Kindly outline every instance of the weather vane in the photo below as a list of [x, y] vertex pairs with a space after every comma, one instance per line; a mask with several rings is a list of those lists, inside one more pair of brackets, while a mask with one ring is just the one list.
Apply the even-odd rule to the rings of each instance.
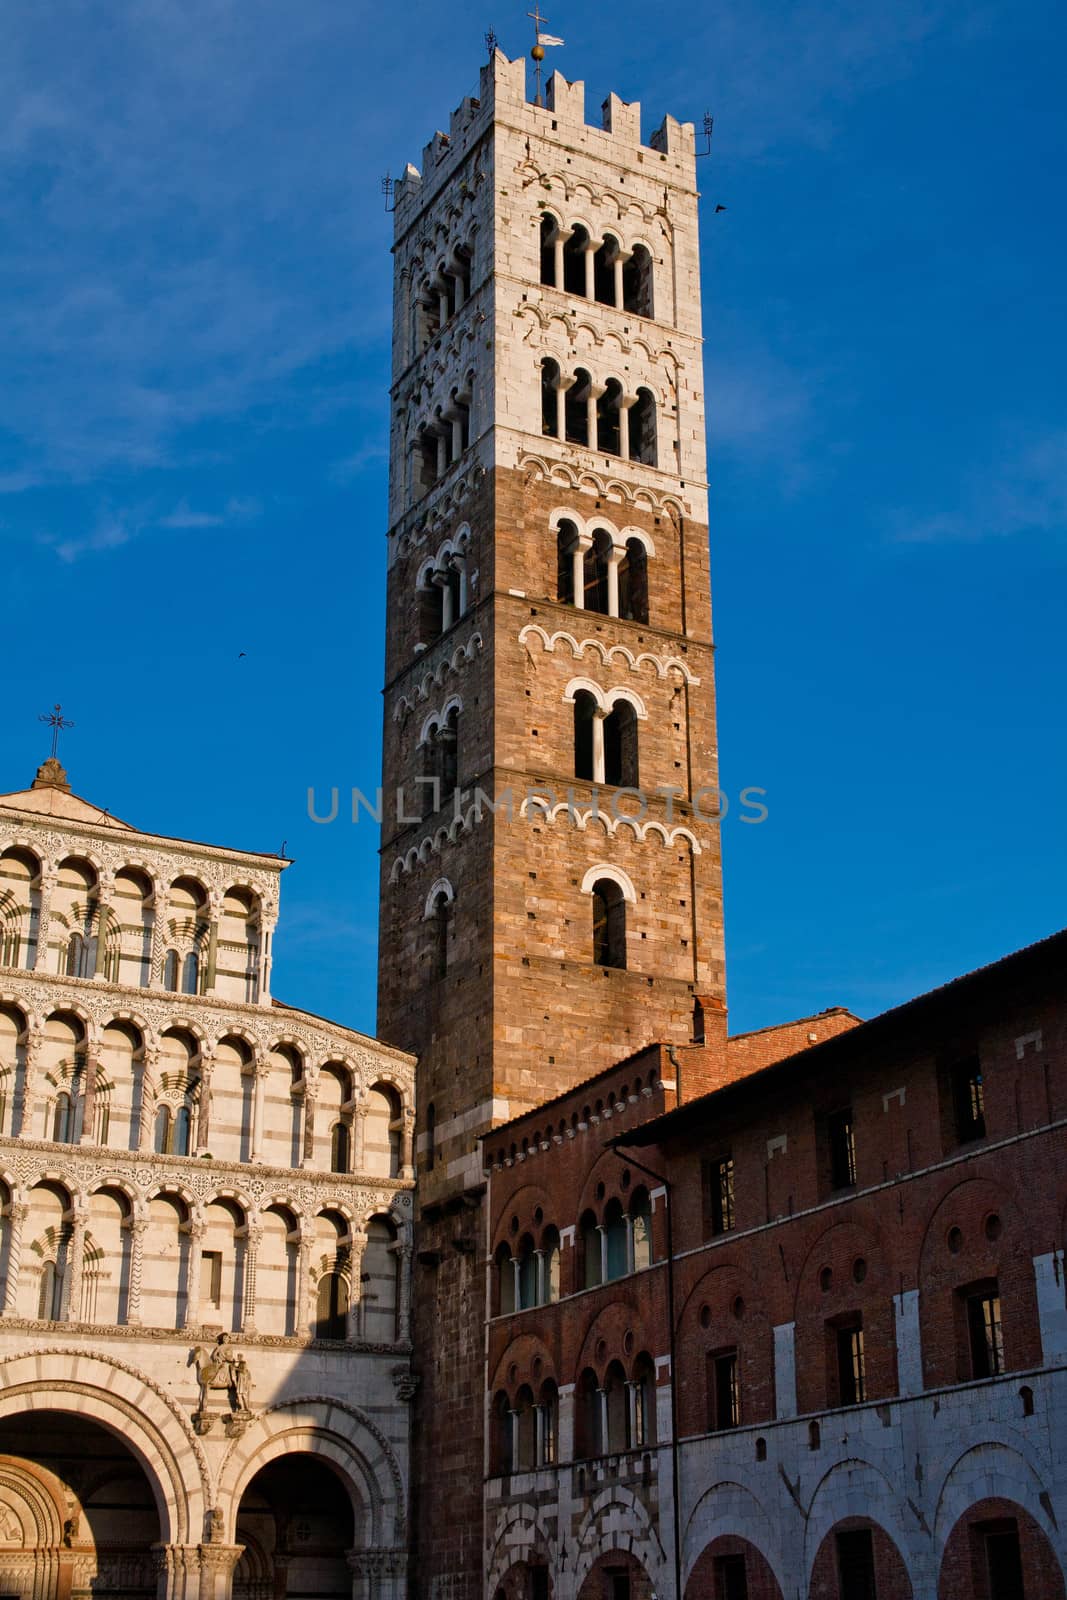
[[542, 87], [542, 64], [545, 54], [545, 47], [556, 46], [563, 46], [564, 42], [562, 38], [543, 32], [542, 26], [548, 19], [539, 13], [539, 0], [535, 0], [535, 9], [526, 15], [533, 21], [535, 29], [535, 43], [531, 50], [531, 56], [535, 63], [536, 89], [534, 104], [543, 106]]
[[61, 705], [56, 703], [51, 714], [41, 714], [38, 720], [52, 727], [53, 732], [52, 739], [51, 758], [56, 760], [59, 735], [62, 730], [75, 727], [73, 722], [63, 718]]

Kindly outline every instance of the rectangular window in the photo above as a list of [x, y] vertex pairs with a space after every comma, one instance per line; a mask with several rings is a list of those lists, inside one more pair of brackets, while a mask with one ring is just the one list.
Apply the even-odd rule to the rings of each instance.
[[730, 1155], [706, 1163], [707, 1218], [712, 1235], [720, 1235], [734, 1229], [734, 1162]]
[[717, 1556], [714, 1565], [714, 1600], [748, 1600], [747, 1572], [744, 1555], [733, 1555]]
[[623, 1568], [607, 1568], [605, 1573], [610, 1585], [611, 1600], [631, 1600], [631, 1583], [629, 1571]]
[[530, 1568], [530, 1600], [549, 1600], [550, 1593], [548, 1567], [535, 1565]]
[[1022, 1568], [1017, 1525], [1011, 1518], [978, 1526], [984, 1547], [989, 1600], [1025, 1600]]
[[740, 1401], [737, 1356], [736, 1348], [709, 1354], [707, 1358], [708, 1422], [710, 1432], [737, 1427], [740, 1422]]
[[204, 1251], [202, 1259], [202, 1294], [214, 1308], [221, 1309], [222, 1293], [222, 1253], [214, 1251]]
[[967, 1319], [971, 1358], [971, 1375], [977, 1379], [995, 1376], [1004, 1371], [1004, 1356], [1001, 1320], [1001, 1305], [998, 1288], [994, 1285], [990, 1289], [967, 1296]]
[[856, 1181], [856, 1163], [853, 1112], [848, 1106], [833, 1113], [827, 1118], [827, 1133], [829, 1145], [831, 1184], [833, 1191], [854, 1186]]
[[836, 1535], [836, 1546], [839, 1600], [877, 1600], [872, 1532], [868, 1527], [841, 1532]]
[[978, 1058], [970, 1058], [951, 1067], [950, 1079], [956, 1139], [959, 1143], [964, 1143], [984, 1138], [986, 1134], [983, 1076]]
[[839, 1404], [846, 1405], [862, 1403], [865, 1399], [865, 1361], [862, 1322], [856, 1320], [847, 1325], [836, 1327], [836, 1342]]

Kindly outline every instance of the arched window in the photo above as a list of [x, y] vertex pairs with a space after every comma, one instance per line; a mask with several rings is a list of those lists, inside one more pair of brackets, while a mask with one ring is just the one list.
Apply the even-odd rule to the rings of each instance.
[[515, 1469], [519, 1471], [533, 1470], [537, 1464], [537, 1420], [532, 1391], [528, 1385], [524, 1385], [519, 1389], [516, 1399], [516, 1452]]
[[515, 1269], [510, 1249], [506, 1242], [502, 1242], [496, 1252], [494, 1258], [496, 1279], [498, 1314], [503, 1315], [511, 1314], [516, 1308], [516, 1280]]
[[553, 1303], [560, 1298], [560, 1237], [558, 1231], [554, 1226], [545, 1229], [542, 1240], [543, 1303]]
[[558, 1388], [550, 1378], [542, 1385], [539, 1402], [540, 1416], [540, 1443], [538, 1464], [544, 1466], [556, 1464], [558, 1452]]
[[87, 950], [85, 938], [79, 932], [71, 933], [67, 946], [65, 972], [67, 976], [82, 977], [86, 975], [86, 958]]
[[585, 1288], [597, 1286], [603, 1281], [601, 1235], [595, 1215], [591, 1210], [583, 1214], [579, 1227], [581, 1243], [583, 1274], [583, 1284]]
[[510, 1474], [513, 1469], [513, 1434], [511, 1406], [507, 1394], [501, 1391], [496, 1395], [493, 1405], [493, 1413], [492, 1464], [496, 1475], [503, 1476]]
[[629, 408], [628, 416], [629, 428], [629, 456], [631, 461], [657, 467], [657, 431], [655, 402], [651, 391], [643, 387], [638, 389], [636, 402]]
[[72, 1142], [73, 1138], [74, 1105], [70, 1094], [62, 1090], [56, 1097], [54, 1111], [52, 1136], [53, 1142], [67, 1144]]
[[609, 784], [636, 788], [639, 782], [637, 715], [633, 703], [620, 699], [604, 721], [603, 735], [604, 749], [604, 781]]
[[606, 1209], [604, 1222], [606, 1239], [607, 1261], [607, 1277], [609, 1281], [625, 1275], [630, 1271], [627, 1224], [620, 1201], [612, 1198]]
[[186, 956], [182, 965], [182, 979], [181, 992], [187, 995], [196, 995], [199, 991], [199, 957], [195, 951], [191, 951]]
[[541, 361], [541, 387], [542, 433], [546, 437], [557, 438], [559, 434], [560, 396], [560, 366], [554, 359], [547, 357]]
[[622, 269], [623, 309], [636, 315], [648, 318], [654, 317], [653, 270], [652, 258], [646, 247], [637, 244]]
[[605, 529], [599, 529], [593, 536], [591, 544], [584, 554], [583, 570], [584, 586], [584, 606], [586, 610], [605, 616], [609, 614], [609, 581], [608, 570], [612, 552], [612, 539]]
[[564, 391], [565, 441], [585, 446], [590, 444], [589, 429], [589, 403], [592, 393], [592, 378], [587, 370], [580, 368], [575, 372], [575, 381]]
[[442, 889], [437, 893], [432, 903], [431, 919], [433, 930], [433, 970], [435, 980], [441, 980], [447, 975], [449, 951], [449, 934], [452, 903], [446, 891]]
[[656, 1410], [656, 1380], [654, 1363], [648, 1352], [641, 1352], [634, 1365], [634, 1436], [631, 1441], [632, 1448], [642, 1448], [654, 1444], [657, 1439]]
[[518, 1309], [523, 1310], [536, 1306], [538, 1297], [537, 1270], [537, 1260], [533, 1247], [533, 1242], [529, 1235], [524, 1235], [519, 1244], [518, 1253], [519, 1267], [518, 1280], [519, 1302]]
[[602, 1423], [601, 1393], [596, 1375], [591, 1369], [586, 1369], [580, 1376], [576, 1389], [575, 1454], [578, 1459], [588, 1459], [602, 1454], [604, 1450]]
[[62, 1312], [63, 1268], [53, 1261], [47, 1261], [42, 1268], [40, 1283], [38, 1311], [38, 1320], [57, 1321], [61, 1319]]
[[190, 1154], [191, 1126], [191, 1110], [186, 1104], [177, 1108], [174, 1118], [171, 1136], [171, 1154], [186, 1156]]
[[581, 561], [575, 559], [580, 555], [578, 532], [574, 524], [568, 521], [562, 521], [557, 532], [557, 600], [562, 604], [575, 604], [576, 564], [578, 568], [578, 581], [582, 583], [581, 568]]
[[158, 1107], [155, 1119], [153, 1145], [155, 1152], [163, 1154], [170, 1153], [172, 1115], [170, 1106], [163, 1104]]
[[167, 950], [163, 965], [163, 988], [170, 992], [177, 992], [178, 988], [179, 964], [179, 958], [177, 952], [173, 950]]
[[564, 280], [561, 286], [565, 292], [583, 296], [587, 296], [587, 268], [586, 263], [589, 234], [583, 225], [576, 225], [564, 245], [563, 259], [564, 269]]
[[615, 263], [621, 254], [621, 248], [618, 240], [608, 233], [594, 255], [594, 297], [599, 303], [614, 307], [616, 303], [616, 280]]
[[629, 1446], [629, 1399], [625, 1377], [621, 1364], [617, 1361], [612, 1361], [607, 1370], [604, 1386], [607, 1429], [606, 1453], [613, 1454], [626, 1450]]
[[622, 387], [618, 379], [610, 378], [605, 385], [603, 392], [597, 400], [597, 434], [596, 447], [599, 451], [616, 455], [620, 455], [620, 423], [625, 417], [620, 405], [622, 394]]
[[346, 1337], [349, 1302], [348, 1283], [339, 1272], [326, 1272], [319, 1280], [317, 1295], [315, 1338], [342, 1340]]
[[620, 970], [626, 968], [626, 912], [623, 891], [612, 879], [600, 879], [595, 882], [592, 889], [593, 931], [593, 960], [596, 965]]
[[598, 707], [593, 694], [588, 691], [582, 690], [575, 693], [573, 707], [574, 737], [574, 774], [576, 779], [591, 782], [596, 781], [594, 758], [594, 726]]
[[649, 620], [648, 601], [648, 572], [646, 548], [640, 540], [632, 538], [627, 541], [625, 555], [620, 559], [618, 581], [620, 618], [647, 624]]
[[336, 1122], [331, 1131], [331, 1165], [330, 1170], [335, 1173], [348, 1173], [350, 1169], [349, 1148], [349, 1129], [343, 1122]]
[[638, 1187], [634, 1192], [631, 1199], [630, 1210], [632, 1237], [633, 1271], [641, 1270], [653, 1264], [651, 1203], [648, 1191], [643, 1187]]
[[557, 219], [548, 212], [542, 214], [540, 229], [540, 281], [542, 285], [556, 287], [555, 261], [555, 242], [558, 226]]
[[458, 785], [458, 724], [459, 708], [454, 706], [449, 710], [445, 723], [437, 730], [436, 739], [439, 756], [439, 772], [443, 804], [451, 805], [453, 795]]

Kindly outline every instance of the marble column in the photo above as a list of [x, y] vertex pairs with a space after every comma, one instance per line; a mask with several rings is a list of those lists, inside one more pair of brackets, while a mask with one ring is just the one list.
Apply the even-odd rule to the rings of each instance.
[[4, 1315], [11, 1316], [15, 1314], [17, 1306], [21, 1261], [23, 1228], [29, 1213], [29, 1206], [24, 1202], [12, 1202], [7, 1211], [9, 1233], [8, 1266], [3, 1311]]

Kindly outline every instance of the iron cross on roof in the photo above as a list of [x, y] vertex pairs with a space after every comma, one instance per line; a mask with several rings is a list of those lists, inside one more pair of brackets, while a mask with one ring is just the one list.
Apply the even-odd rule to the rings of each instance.
[[43, 714], [39, 715], [39, 721], [48, 724], [53, 729], [52, 740], [51, 756], [54, 760], [57, 756], [58, 741], [60, 733], [63, 729], [74, 728], [74, 722], [63, 718], [61, 705], [57, 703], [50, 714]]

